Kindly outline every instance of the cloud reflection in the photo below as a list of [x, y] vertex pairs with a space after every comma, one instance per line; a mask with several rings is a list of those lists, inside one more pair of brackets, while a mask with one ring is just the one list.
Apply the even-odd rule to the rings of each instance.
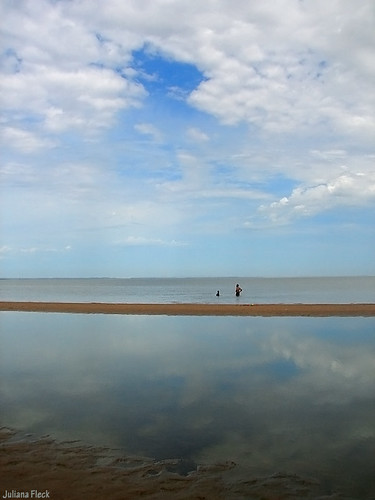
[[232, 460], [248, 468], [255, 474], [271, 473], [281, 469], [285, 472], [315, 475], [323, 480], [328, 489], [337, 485], [354, 490], [357, 483], [368, 489], [374, 488], [369, 470], [375, 437], [372, 415], [374, 400], [374, 320], [370, 318], [239, 318], [117, 316], [20, 313], [1, 313], [1, 402], [3, 410], [3, 425], [11, 425], [40, 434], [47, 432], [64, 439], [82, 439], [92, 443], [122, 448], [127, 452], [162, 458], [178, 457], [206, 462]]

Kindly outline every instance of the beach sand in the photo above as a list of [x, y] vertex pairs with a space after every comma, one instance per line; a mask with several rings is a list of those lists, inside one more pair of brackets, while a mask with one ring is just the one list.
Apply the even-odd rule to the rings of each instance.
[[274, 316], [308, 316], [317, 317], [340, 316], [375, 316], [375, 304], [246, 304], [195, 304], [191, 303], [169, 304], [93, 303], [24, 302], [1, 301], [0, 306], [0, 311], [56, 312], [61, 313], [127, 314], [138, 315], [173, 315], [178, 316], [182, 315], [195, 316], [261, 316], [265, 317]]
[[122, 457], [109, 449], [86, 446], [78, 442], [57, 442], [48, 437], [37, 440], [30, 436], [22, 438], [12, 430], [3, 427], [0, 431], [0, 498], [23, 498], [19, 494], [24, 493], [24, 498], [42, 498], [49, 498], [55, 500], [114, 500], [135, 499], [192, 500], [196, 499], [215, 500], [235, 500], [249, 498], [256, 500], [295, 500], [299, 499], [316, 500], [320, 499], [345, 500], [346, 497], [335, 494], [322, 497], [319, 482], [313, 479], [279, 473], [264, 477], [256, 477], [238, 467], [232, 462], [209, 465], [201, 465], [191, 472], [182, 474], [178, 471], [182, 464], [177, 460], [156, 461], [143, 457]]

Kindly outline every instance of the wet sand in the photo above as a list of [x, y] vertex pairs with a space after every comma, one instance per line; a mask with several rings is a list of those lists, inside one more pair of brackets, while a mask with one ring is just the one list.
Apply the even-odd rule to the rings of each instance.
[[316, 500], [320, 499], [341, 500], [348, 498], [337, 494], [323, 497], [319, 481], [310, 478], [276, 472], [268, 477], [254, 477], [248, 470], [242, 470], [233, 462], [199, 466], [189, 473], [181, 473], [181, 463], [177, 460], [156, 461], [148, 458], [131, 456], [121, 457], [110, 449], [89, 447], [78, 442], [57, 442], [48, 437], [41, 439], [30, 437], [20, 437], [12, 430], [0, 427], [0, 498], [49, 498], [55, 500], [102, 500], [106, 499], [117, 500], [135, 499], [192, 500], [196, 499], [215, 500], [235, 500], [249, 498], [256, 500], [295, 500], [299, 499]]
[[92, 303], [21, 302], [1, 301], [0, 306], [0, 311], [50, 312], [69, 313], [111, 314], [144, 315], [173, 315], [178, 316], [182, 315], [193, 316], [261, 316], [265, 317], [276, 316], [305, 316], [318, 317], [341, 316], [351, 317], [358, 316], [375, 316], [375, 304], [296, 304], [195, 304], [191, 303], [171, 304]]

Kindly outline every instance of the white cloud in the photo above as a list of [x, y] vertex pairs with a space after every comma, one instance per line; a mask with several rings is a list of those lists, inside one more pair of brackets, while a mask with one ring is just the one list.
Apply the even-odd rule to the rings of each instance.
[[119, 75], [108, 69], [87, 67], [74, 71], [67, 71], [49, 66], [34, 66], [28, 70], [4, 77], [1, 82], [2, 100], [2, 108], [4, 112], [13, 113], [18, 110], [36, 117], [41, 117], [47, 129], [56, 132], [63, 131], [72, 127], [85, 131], [111, 125], [114, 115], [119, 110], [138, 105], [139, 100], [144, 97], [145, 92], [139, 84], [126, 80]]
[[[359, 13], [357, 7], [347, 2], [333, 2], [328, 6], [319, 2], [312, 4], [280, 1], [272, 4], [272, 8], [266, 4], [258, 4], [242, 8], [240, 21], [238, 10], [227, 12], [228, 3], [222, 2], [225, 7], [210, 18], [210, 29], [197, 31], [200, 47], [193, 46], [191, 51], [200, 67], [208, 78], [191, 94], [190, 103], [218, 117], [226, 123], [236, 123], [243, 120], [273, 132], [281, 132], [319, 125], [326, 121], [348, 133], [369, 133], [375, 129], [368, 102], [374, 98], [368, 77], [370, 67], [368, 63], [352, 65], [352, 56], [346, 54], [347, 46], [346, 33], [350, 25], [352, 49], [359, 54], [363, 47], [368, 51], [375, 43], [369, 20], [373, 15], [369, 2]], [[368, 36], [362, 35], [361, 18]], [[352, 24], [353, 14], [357, 22]]]
[[193, 141], [200, 143], [204, 143], [209, 141], [209, 137], [206, 133], [199, 129], [194, 127], [192, 127], [187, 130], [187, 134], [189, 138]]
[[[7, 8], [3, 5], [3, 18], [6, 34], [6, 41], [10, 47], [2, 56], [3, 75], [1, 81], [2, 110], [11, 117], [20, 119], [30, 113], [34, 118], [42, 119], [47, 129], [56, 132], [64, 131], [72, 127], [87, 131], [112, 124], [114, 116], [119, 110], [137, 106], [146, 94], [142, 86], [133, 80], [126, 71], [132, 47], [122, 47], [117, 43], [98, 37], [94, 26], [87, 25], [84, 19], [74, 17], [73, 6], [68, 3], [51, 3], [46, 0], [36, 3], [24, 2], [22, 8]], [[18, 29], [21, 24], [22, 32]]]
[[324, 160], [341, 160], [346, 159], [348, 155], [346, 150], [341, 150], [311, 150], [311, 153], [310, 151], [312, 157]]
[[45, 148], [50, 148], [54, 146], [54, 142], [48, 139], [44, 139], [40, 137], [36, 134], [32, 132], [25, 130], [13, 127], [4, 127], [1, 131], [1, 141], [2, 145], [15, 149], [24, 153], [33, 153]]
[[134, 127], [138, 132], [142, 134], [151, 136], [156, 142], [161, 142], [163, 137], [163, 136], [159, 129], [153, 125], [149, 123], [139, 123], [134, 126]]
[[152, 238], [137, 236], [129, 236], [124, 239], [116, 243], [118, 244], [128, 246], [173, 246], [171, 247], [180, 246], [186, 246], [186, 243], [184, 242], [173, 240], [168, 241], [158, 238]]
[[375, 98], [368, 77], [374, 74], [372, 55], [374, 46], [373, 21], [374, 15], [370, 0], [358, 6], [347, 0], [336, 0], [329, 3], [318, 0], [312, 4], [279, 0], [271, 4], [259, 3], [234, 3], [227, 0], [211, 0], [200, 5], [180, 0], [169, 2], [158, 0], [148, 4], [110, 0], [98, 10], [92, 1], [50, 3], [45, 0], [37, 3], [24, 2], [21, 9], [3, 8], [7, 39], [12, 48], [3, 58], [6, 74], [2, 81], [2, 93], [6, 110], [23, 109], [46, 117], [48, 128], [57, 131], [71, 127], [88, 128], [110, 125], [116, 111], [137, 105], [145, 96], [145, 91], [130, 75], [137, 76], [137, 71], [130, 67], [132, 51], [147, 43], [173, 58], [195, 64], [207, 78], [190, 94], [189, 103], [231, 124], [244, 121], [273, 133], [320, 126], [325, 122], [347, 134], [352, 134], [369, 139], [375, 130], [375, 122], [370, 110]]
[[6, 246], [0, 247], [0, 259], [6, 255], [4, 254], [12, 254], [14, 255], [19, 253], [22, 254], [48, 253], [63, 253], [68, 252], [73, 248], [69, 245], [62, 247], [50, 247], [46, 246], [36, 247], [37, 246], [29, 247], [10, 247]]
[[4, 258], [5, 256], [11, 252], [12, 252], [12, 248], [8, 246], [4, 245], [0, 247], [0, 259]]
[[300, 186], [294, 189], [288, 198], [285, 196], [279, 200], [271, 203], [270, 205], [262, 205], [259, 209], [260, 212], [268, 217], [274, 222], [279, 224], [293, 221], [293, 219], [303, 216], [311, 216], [323, 211], [342, 206], [364, 206], [370, 202], [375, 202], [375, 174], [369, 175], [362, 173], [350, 174], [352, 173], [345, 173], [325, 183], [313, 186]]

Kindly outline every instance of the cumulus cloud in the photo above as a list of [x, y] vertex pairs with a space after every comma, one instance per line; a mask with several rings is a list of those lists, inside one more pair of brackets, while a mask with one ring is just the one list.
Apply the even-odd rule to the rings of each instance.
[[[36, 120], [42, 120], [46, 129], [56, 132], [61, 132], [72, 127], [85, 131], [111, 125], [116, 112], [139, 104], [146, 94], [142, 86], [127, 75], [125, 70], [130, 56], [131, 47], [122, 48], [119, 44], [98, 37], [94, 26], [88, 26], [70, 10], [70, 4], [65, 2], [54, 3], [43, 1], [37, 4], [23, 2], [22, 8], [6, 8], [2, 5], [2, 14], [9, 48], [1, 55], [3, 72], [1, 83], [2, 109], [8, 120], [18, 118], [20, 120], [29, 114]], [[17, 29], [22, 24], [22, 35]]]
[[[274, 132], [287, 131], [300, 127], [309, 127], [325, 120], [349, 133], [369, 133], [374, 131], [375, 123], [368, 106], [369, 95], [373, 95], [368, 77], [374, 73], [371, 56], [374, 46], [371, 2], [365, 2], [359, 7], [346, 0], [327, 3], [320, 0], [314, 3], [277, 1], [270, 5], [262, 3], [248, 4], [217, 0], [197, 5], [178, 0], [171, 2], [156, 1], [147, 5], [147, 16], [142, 3], [108, 0], [104, 9], [95, 9], [89, 1], [51, 3], [45, 0], [37, 5], [25, 1], [22, 9], [3, 9], [11, 48], [3, 57], [8, 73], [2, 83], [4, 102], [8, 107], [28, 109], [35, 113], [48, 114], [48, 127], [58, 129], [74, 126], [108, 125], [114, 112], [137, 104], [146, 96], [143, 87], [128, 75], [132, 51], [146, 43], [175, 59], [195, 64], [207, 78], [192, 93], [189, 99], [191, 104], [218, 117], [227, 124], [245, 121]], [[20, 24], [24, 27], [22, 35], [14, 28]]]
[[[369, 108], [369, 100], [375, 101], [368, 77], [374, 73], [371, 55], [374, 44], [371, 2], [365, 2], [359, 7], [346, 0], [336, 0], [328, 4], [320, 0], [312, 4], [279, 0], [271, 5], [261, 3], [236, 5], [226, 0], [214, 0], [197, 5], [178, 0], [166, 3], [159, 0], [147, 5], [147, 16], [142, 3], [109, 0], [104, 8], [95, 9], [90, 1], [51, 3], [45, 0], [37, 4], [23, 1], [23, 9], [3, 8], [7, 39], [11, 47], [3, 55], [3, 66], [6, 70], [2, 83], [3, 104], [7, 110], [22, 109], [44, 117], [48, 128], [56, 131], [74, 127], [109, 126], [116, 111], [138, 105], [146, 95], [144, 88], [136, 81], [137, 69], [131, 68], [132, 51], [146, 44], [178, 61], [188, 62], [197, 66], [206, 78], [188, 97], [190, 104], [220, 118], [224, 123], [233, 124], [243, 121], [274, 133], [312, 127], [326, 122], [346, 133], [370, 136], [375, 130], [375, 121]], [[22, 35], [15, 28], [22, 24]]]
[[29, 113], [36, 118], [41, 117], [46, 129], [56, 132], [64, 131], [72, 127], [84, 130], [111, 125], [114, 114], [124, 108], [136, 106], [145, 93], [142, 87], [136, 83], [124, 79], [119, 75], [107, 69], [89, 67], [78, 70], [68, 71], [48, 66], [33, 65], [24, 71], [5, 76], [1, 81], [2, 103], [3, 112], [10, 114], [16, 112]]
[[[274, 132], [282, 132], [302, 127], [310, 127], [326, 121], [349, 133], [374, 132], [374, 124], [368, 103], [369, 94], [374, 98], [368, 77], [373, 71], [367, 57], [353, 65], [353, 53], [360, 53], [365, 44], [365, 54], [374, 46], [371, 24], [373, 13], [369, 2], [359, 10], [345, 1], [345, 7], [337, 2], [327, 4], [279, 1], [270, 5], [258, 3], [231, 10], [233, 6], [221, 1], [221, 9], [209, 18], [209, 29], [196, 30], [197, 47], [193, 43], [192, 51], [197, 62], [207, 78], [190, 96], [190, 103], [217, 116], [228, 124], [245, 121]], [[350, 55], [346, 53], [349, 33], [351, 46]], [[358, 77], [361, 83], [358, 89]]]
[[[263, 214], [267, 215], [272, 221], [278, 223], [289, 222], [298, 217], [305, 216], [311, 216], [323, 211], [342, 206], [365, 206], [370, 202], [375, 202], [375, 174], [368, 176], [362, 173], [347, 173], [332, 179], [328, 182], [313, 186], [300, 186], [294, 189], [289, 197], [285, 196], [279, 200], [267, 205], [261, 205], [259, 211]], [[361, 193], [360, 197], [357, 195]]]

